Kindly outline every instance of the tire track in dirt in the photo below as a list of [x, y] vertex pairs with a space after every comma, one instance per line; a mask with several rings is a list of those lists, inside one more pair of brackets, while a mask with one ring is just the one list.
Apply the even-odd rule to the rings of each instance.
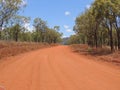
[[117, 69], [108, 65], [102, 64], [98, 62], [90, 60], [89, 61], [86, 57], [88, 56], [84, 56], [78, 55], [74, 53], [66, 46], [57, 46], [59, 47], [55, 47], [39, 50], [23, 54], [17, 56], [11, 57], [6, 60], [1, 61], [0, 66], [0, 85], [6, 88], [6, 90], [120, 90], [120, 70]]
[[[53, 60], [49, 61], [49, 64], [51, 68], [53, 71], [53, 72], [57, 78], [58, 79], [59, 79], [60, 84], [63, 84], [61, 85], [65, 88], [61, 90], [80, 90], [81, 88], [77, 86], [77, 85], [74, 81], [74, 79], [73, 81], [67, 73], [66, 72], [68, 71], [64, 72], [64, 71], [60, 66], [59, 64], [61, 63], [56, 63], [59, 61], [57, 61], [60, 56], [62, 60], [62, 58], [63, 55], [60, 55], [59, 53], [59, 57], [52, 57], [52, 59]], [[63, 53], [64, 54], [65, 54], [64, 50]], [[65, 60], [65, 58], [63, 57], [64, 59], [63, 60]], [[54, 52], [54, 54], [55, 54], [55, 53]], [[62, 64], [63, 64], [63, 63], [62, 62]]]

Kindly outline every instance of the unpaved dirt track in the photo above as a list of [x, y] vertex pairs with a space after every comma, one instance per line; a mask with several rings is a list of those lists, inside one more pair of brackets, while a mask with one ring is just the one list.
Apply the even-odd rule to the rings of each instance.
[[89, 61], [86, 57], [78, 55], [74, 53], [66, 46], [58, 46], [56, 47], [55, 47], [39, 50], [27, 53], [13, 57], [8, 58], [8, 60], [1, 61], [0, 64], [0, 86], [2, 86], [6, 88], [6, 90], [120, 90], [120, 70], [104, 64], [99, 63], [101, 62], [97, 62], [90, 60]]

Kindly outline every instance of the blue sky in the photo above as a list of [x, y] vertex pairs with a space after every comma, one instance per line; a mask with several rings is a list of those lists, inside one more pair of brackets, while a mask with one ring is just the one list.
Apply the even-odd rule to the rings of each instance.
[[[56, 25], [60, 26], [60, 32], [64, 33], [63, 34], [63, 37], [67, 37], [73, 34], [74, 34], [73, 29], [73, 27], [75, 23], [75, 18], [80, 14], [85, 11], [86, 8], [89, 8], [90, 4], [94, 1], [92, 0], [27, 0], [26, 3], [27, 1], [27, 6], [24, 10], [24, 12], [22, 12], [22, 15], [31, 17], [31, 20], [34, 20], [34, 18], [39, 17], [46, 21], [47, 21], [49, 27], [54, 27]], [[32, 26], [32, 23], [31, 24]]]

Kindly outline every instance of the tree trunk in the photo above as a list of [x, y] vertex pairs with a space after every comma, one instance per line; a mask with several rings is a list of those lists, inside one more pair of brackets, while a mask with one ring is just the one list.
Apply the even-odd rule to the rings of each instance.
[[103, 35], [101, 31], [100, 43], [101, 44], [101, 48], [102, 48], [103, 42]]
[[119, 29], [117, 33], [118, 41], [118, 50], [120, 50], [120, 31]]
[[110, 22], [110, 28], [109, 32], [110, 38], [110, 43], [111, 51], [113, 52], [114, 51], [113, 38], [112, 25]]
[[97, 25], [98, 27], [97, 22], [95, 28], [95, 33], [94, 37], [96, 49], [98, 47], [98, 43], [96, 42], [98, 41], [97, 34]]
[[[116, 19], [115, 26], [115, 27], [117, 34], [117, 40], [118, 46], [118, 50], [120, 50], [120, 29], [117, 23], [120, 21], [116, 21], [118, 20]], [[114, 18], [116, 18], [118, 17], [114, 14]], [[120, 18], [119, 16], [118, 19], [119, 17]]]
[[118, 50], [120, 50], [120, 29], [117, 24], [117, 22], [116, 20], [115, 26], [117, 34], [117, 38], [118, 46]]
[[3, 21], [1, 21], [0, 28], [0, 41], [2, 38], [2, 33]]
[[2, 31], [0, 29], [0, 41], [2, 38]]
[[15, 41], [18, 42], [18, 33], [16, 33], [15, 36]]

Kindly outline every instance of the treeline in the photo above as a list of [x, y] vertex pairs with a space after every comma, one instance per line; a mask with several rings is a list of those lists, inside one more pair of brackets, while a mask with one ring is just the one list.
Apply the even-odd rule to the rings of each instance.
[[111, 47], [111, 51], [118, 50], [120, 50], [120, 0], [95, 0], [89, 9], [86, 10], [86, 11], [76, 18], [74, 29], [74, 30], [76, 33], [76, 35], [71, 36], [69, 40], [69, 44], [76, 43], [80, 43], [87, 44], [92, 47], [96, 47], [96, 48], [104, 46], [109, 46]]
[[[26, 7], [25, 1], [23, 0], [0, 0], [0, 40], [16, 41], [16, 42], [20, 41], [33, 42], [42, 42], [53, 43], [57, 43], [61, 41], [61, 39], [62, 33], [59, 33], [59, 31], [60, 27], [58, 26], [54, 26], [53, 28], [49, 28], [46, 21], [45, 21], [40, 18], [39, 17], [34, 19], [34, 21], [31, 21], [30, 17], [20, 16], [19, 13], [22, 9]], [[30, 22], [33, 22], [33, 29], [30, 28], [29, 25]]]

